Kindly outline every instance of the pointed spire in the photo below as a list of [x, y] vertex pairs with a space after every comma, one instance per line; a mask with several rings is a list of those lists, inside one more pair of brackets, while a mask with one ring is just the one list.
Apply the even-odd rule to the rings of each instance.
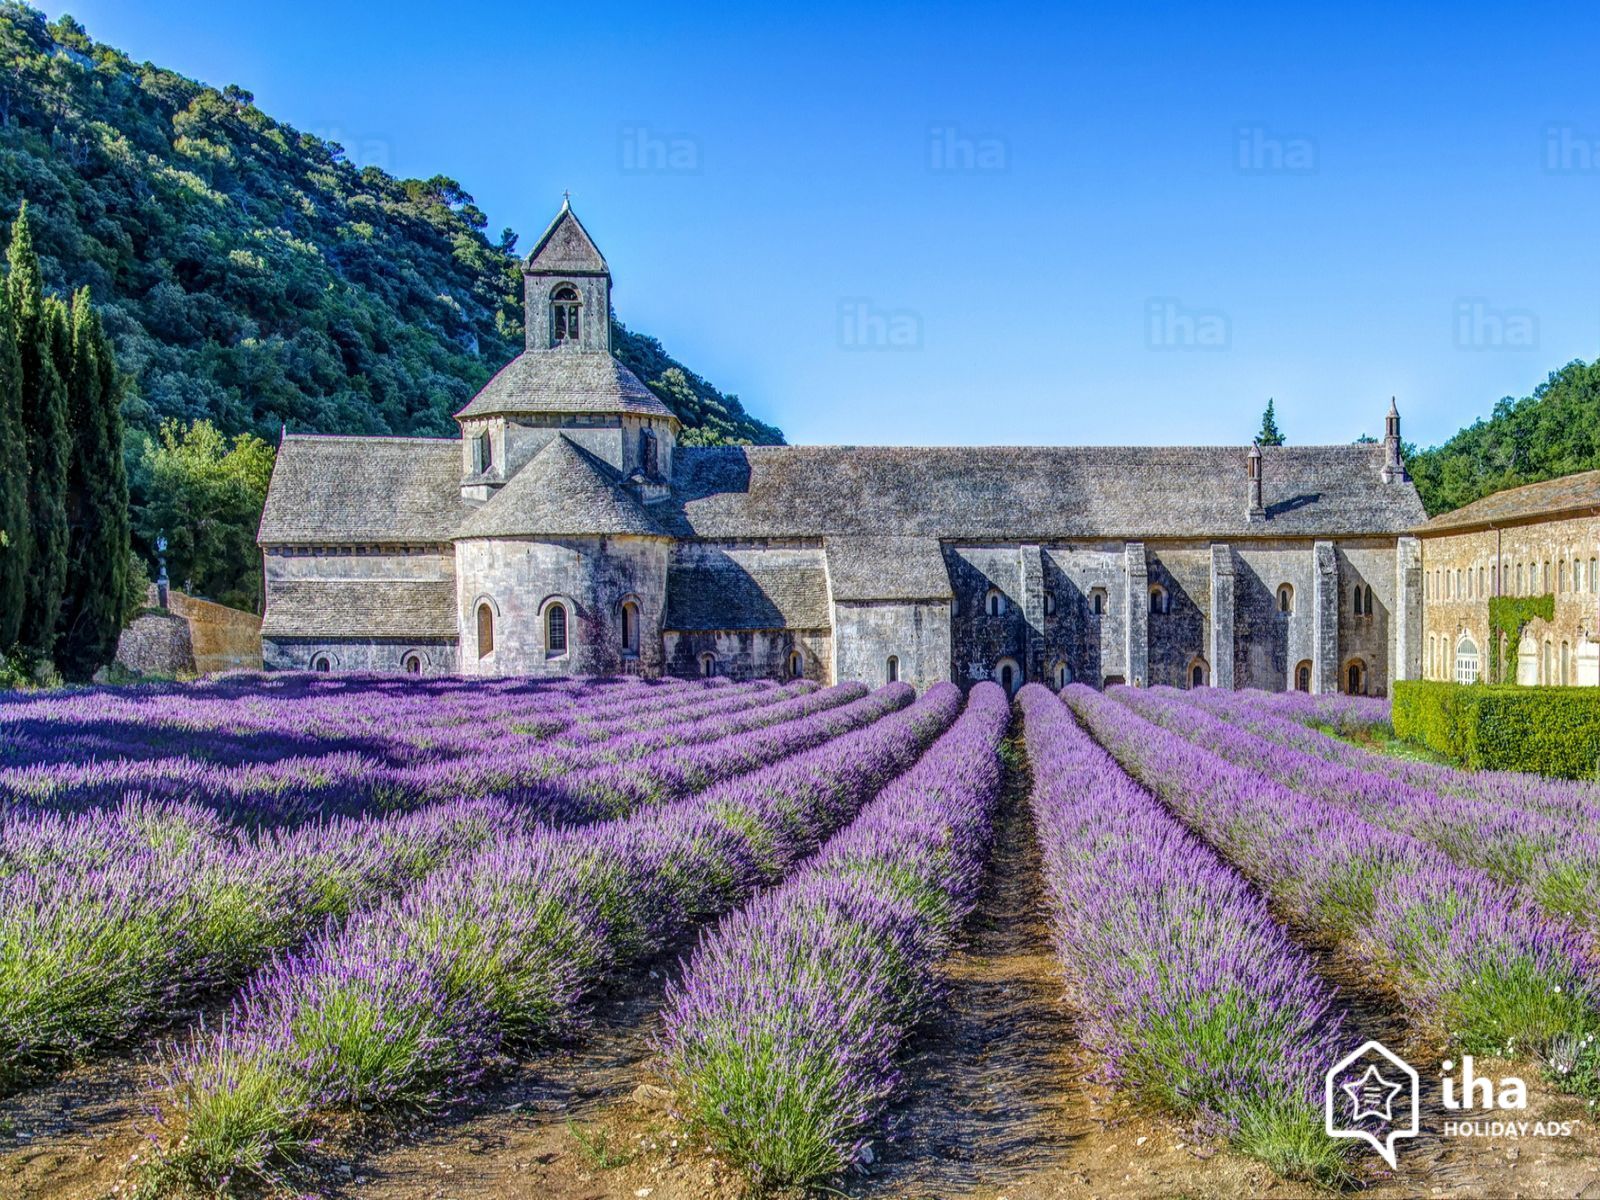
[[1382, 471], [1382, 477], [1385, 482], [1403, 481], [1408, 478], [1401, 454], [1401, 424], [1396, 400], [1392, 395], [1391, 405], [1385, 419], [1385, 461]]

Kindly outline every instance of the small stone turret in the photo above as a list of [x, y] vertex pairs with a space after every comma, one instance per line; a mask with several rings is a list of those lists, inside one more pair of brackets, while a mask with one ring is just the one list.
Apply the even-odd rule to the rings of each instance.
[[1382, 477], [1385, 483], [1404, 482], [1410, 479], [1405, 467], [1401, 452], [1400, 416], [1393, 396], [1385, 425], [1385, 463], [1382, 469]]
[[1263, 500], [1262, 457], [1260, 444], [1255, 442], [1250, 449], [1247, 461], [1247, 472], [1249, 492], [1247, 515], [1250, 521], [1266, 520], [1266, 513]]

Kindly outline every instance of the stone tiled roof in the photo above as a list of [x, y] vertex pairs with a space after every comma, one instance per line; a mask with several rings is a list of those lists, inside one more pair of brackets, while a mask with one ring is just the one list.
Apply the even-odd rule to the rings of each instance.
[[279, 449], [258, 534], [260, 544], [307, 543], [335, 544], [448, 542], [465, 510], [460, 494], [462, 452], [460, 440], [440, 439], [287, 435]]
[[677, 506], [664, 520], [675, 535], [720, 538], [781, 536], [880, 535], [998, 539], [1324, 536], [1407, 533], [1425, 518], [1414, 486], [1408, 482], [1381, 483], [1382, 444], [1269, 448], [1263, 450], [1264, 497], [1269, 520], [1247, 522], [1246, 447], [743, 447], [679, 448], [675, 462]]
[[333, 580], [306, 579], [273, 581], [269, 587], [267, 607], [262, 626], [263, 637], [456, 639], [456, 585], [451, 581]]
[[613, 468], [559, 433], [478, 510], [461, 522], [455, 536], [461, 538], [536, 536], [624, 535], [663, 536], [662, 531], [642, 505], [625, 489]]
[[676, 419], [669, 408], [656, 397], [642, 381], [607, 351], [591, 352], [566, 346], [525, 351], [498, 372], [456, 416], [466, 418], [493, 415], [541, 414], [638, 414]]
[[609, 273], [608, 265], [596, 244], [568, 204], [565, 204], [530, 252], [525, 265], [527, 270], [581, 273]]
[[1500, 491], [1429, 520], [1419, 530], [1424, 536], [1476, 527], [1502, 525], [1567, 514], [1600, 512], [1600, 471], [1589, 471]]
[[832, 596], [837, 601], [949, 599], [953, 594], [939, 541], [931, 537], [877, 536], [828, 536], [825, 545]]
[[766, 553], [734, 554], [697, 556], [693, 561], [675, 564], [668, 569], [665, 628], [690, 631], [713, 630], [826, 629], [830, 627], [826, 572], [819, 561], [807, 563], [788, 558], [775, 562]]

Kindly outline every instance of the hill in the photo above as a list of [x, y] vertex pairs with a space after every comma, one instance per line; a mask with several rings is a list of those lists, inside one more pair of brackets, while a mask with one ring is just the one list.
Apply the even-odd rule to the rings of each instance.
[[[491, 238], [470, 194], [449, 177], [405, 180], [347, 162], [340, 147], [272, 119], [238, 86], [215, 89], [97, 42], [70, 17], [51, 23], [32, 8], [7, 0], [0, 9], [0, 213], [11, 214], [27, 199], [47, 283], [59, 292], [90, 286], [131, 386], [124, 406], [130, 431], [152, 435], [164, 419], [210, 421], [226, 434], [252, 433], [275, 441], [280, 428], [331, 433], [447, 434], [455, 430], [450, 417], [520, 346], [523, 334], [514, 231]], [[617, 326], [618, 354], [686, 421], [688, 442], [782, 442], [782, 432], [748, 416], [739, 403], [672, 359], [655, 340]]]
[[1408, 465], [1429, 516], [1459, 507], [1490, 493], [1579, 471], [1600, 469], [1600, 361], [1591, 364], [1575, 361], [1554, 372], [1527, 397], [1500, 399], [1489, 418], [1476, 421], [1438, 447], [1408, 453]]

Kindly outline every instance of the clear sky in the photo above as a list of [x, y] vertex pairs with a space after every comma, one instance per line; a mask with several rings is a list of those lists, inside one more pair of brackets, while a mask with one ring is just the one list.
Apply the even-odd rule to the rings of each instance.
[[75, 0], [67, 7], [99, 40], [215, 85], [243, 85], [272, 116], [345, 144], [351, 158], [406, 176], [451, 175], [476, 197], [495, 231], [510, 224], [529, 247], [566, 191], [613, 266], [617, 314], [799, 442], [1012, 443], [1245, 442], [1270, 395], [1291, 442], [1341, 442], [1381, 430], [1389, 395], [1398, 396], [1407, 438], [1431, 445], [1600, 343], [1600, 90], [1593, 60], [1600, 7], [1493, 3], [1358, 6], [1230, 5], [660, 4], [276, 0], [270, 3]]

